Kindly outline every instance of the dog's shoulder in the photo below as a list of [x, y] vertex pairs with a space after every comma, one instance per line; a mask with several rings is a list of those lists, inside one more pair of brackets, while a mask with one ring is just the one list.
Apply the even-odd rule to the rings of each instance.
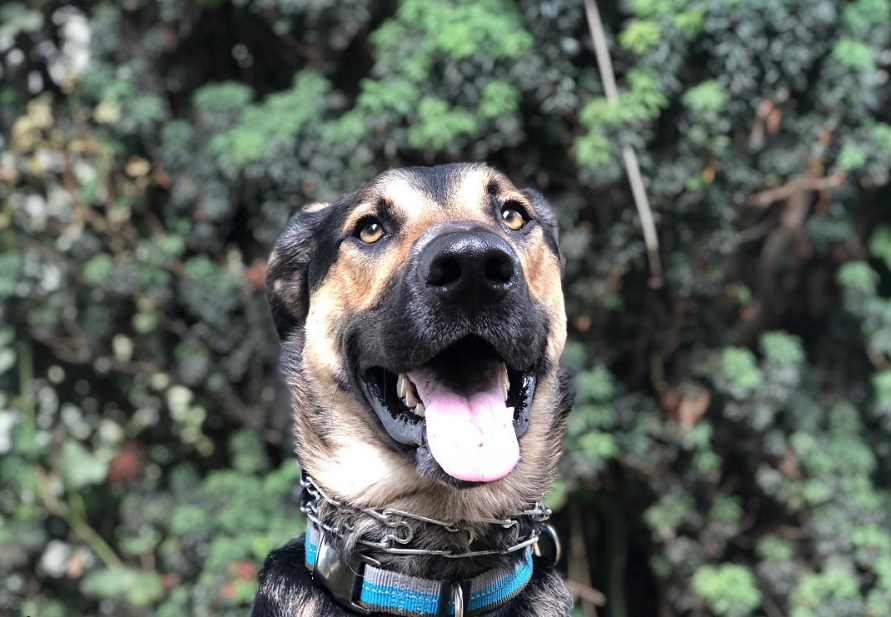
[[274, 551], [267, 557], [259, 577], [259, 588], [252, 607], [251, 617], [316, 617], [320, 616], [341, 617], [353, 617], [315, 585], [305, 566], [305, 556], [304, 539], [293, 541]]

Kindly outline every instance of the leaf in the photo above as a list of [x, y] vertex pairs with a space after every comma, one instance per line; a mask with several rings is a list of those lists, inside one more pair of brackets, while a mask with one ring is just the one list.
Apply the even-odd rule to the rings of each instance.
[[21, 33], [39, 32], [44, 26], [44, 18], [42, 13], [38, 10], [29, 8], [24, 4], [20, 2], [12, 2], [0, 7], [0, 40], [12, 41]]
[[690, 111], [697, 114], [701, 114], [711, 112], [719, 112], [724, 106], [728, 98], [724, 86], [716, 80], [710, 80], [701, 83], [687, 91], [683, 97], [683, 101]]
[[867, 43], [849, 38], [843, 38], [838, 40], [833, 49], [831, 55], [832, 59], [841, 66], [852, 70], [864, 72], [874, 70], [873, 50]]
[[2, 347], [0, 350], [0, 375], [4, 374], [14, 366], [16, 361], [16, 354], [14, 350], [8, 347]]
[[223, 82], [207, 85], [197, 90], [193, 95], [192, 102], [197, 110], [211, 112], [234, 115], [238, 114], [249, 104], [253, 97], [253, 90], [247, 85], [236, 82]]
[[441, 149], [459, 137], [475, 134], [478, 129], [476, 119], [465, 110], [459, 107], [450, 107], [445, 101], [430, 97], [426, 97], [418, 104], [418, 122], [409, 128], [408, 136], [409, 144], [416, 148], [428, 148]]
[[805, 356], [801, 341], [796, 337], [780, 331], [766, 332], [761, 336], [760, 347], [765, 356], [766, 360], [779, 367], [798, 366], [804, 362]]
[[874, 296], [876, 293], [879, 276], [866, 262], [858, 261], [854, 261], [843, 265], [838, 271], [836, 277], [838, 282], [846, 291], [853, 292], [863, 296]]
[[97, 570], [88, 574], [81, 583], [81, 589], [84, 593], [110, 599], [124, 599], [136, 606], [149, 606], [163, 597], [164, 593], [164, 585], [160, 575], [154, 572], [138, 570], [130, 567], [117, 567]]
[[489, 119], [516, 112], [519, 106], [521, 96], [519, 91], [509, 82], [505, 80], [495, 80], [487, 84], [482, 91], [482, 95], [478, 110], [480, 115], [484, 118]]
[[864, 167], [868, 159], [866, 152], [859, 147], [853, 144], [845, 144], [838, 156], [838, 164], [840, 168], [846, 171], [855, 171]]
[[621, 46], [638, 54], [642, 54], [655, 46], [659, 43], [661, 36], [660, 30], [658, 24], [652, 21], [647, 20], [633, 19], [629, 23], [619, 36], [619, 41]]
[[84, 264], [83, 271], [84, 280], [89, 284], [93, 286], [100, 286], [107, 281], [114, 269], [113, 263], [109, 255], [104, 253], [100, 253], [91, 258]]
[[869, 252], [874, 256], [883, 260], [886, 268], [891, 269], [891, 226], [882, 224], [876, 227], [869, 239]]
[[730, 617], [735, 616], [741, 617], [752, 614], [761, 604], [761, 594], [756, 584], [754, 576], [750, 570], [742, 565], [729, 564], [718, 566], [704, 566], [697, 569], [693, 576], [692, 583], [693, 591], [704, 600], [709, 609], [717, 615]]
[[60, 456], [60, 468], [65, 485], [70, 489], [76, 490], [104, 482], [107, 475], [109, 463], [98, 458], [91, 452], [82, 446], [80, 442], [72, 440], [66, 440], [62, 446]]

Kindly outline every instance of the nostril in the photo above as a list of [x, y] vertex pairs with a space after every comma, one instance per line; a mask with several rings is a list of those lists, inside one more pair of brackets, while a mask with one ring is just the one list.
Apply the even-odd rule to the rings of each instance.
[[460, 279], [461, 275], [461, 269], [460, 265], [456, 259], [450, 256], [440, 256], [440, 258], [434, 260], [429, 269], [427, 276], [427, 283], [434, 286], [441, 287], [452, 285]]
[[484, 274], [487, 280], [494, 283], [504, 284], [509, 282], [513, 279], [515, 270], [513, 262], [508, 255], [500, 252], [490, 256], [486, 261], [484, 268]]

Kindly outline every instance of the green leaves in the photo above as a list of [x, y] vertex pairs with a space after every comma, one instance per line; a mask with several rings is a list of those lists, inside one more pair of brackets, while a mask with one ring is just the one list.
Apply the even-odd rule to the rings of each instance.
[[579, 115], [582, 124], [588, 131], [576, 140], [576, 157], [580, 165], [591, 167], [599, 166], [607, 161], [612, 147], [608, 136], [618, 130], [630, 130], [657, 118], [662, 109], [668, 104], [668, 99], [659, 91], [657, 75], [649, 71], [634, 69], [627, 76], [628, 90], [620, 93], [618, 102], [610, 102], [604, 97], [594, 98], [583, 107]]
[[715, 614], [724, 617], [740, 617], [751, 615], [761, 604], [761, 594], [756, 585], [755, 579], [751, 571], [742, 565], [727, 564], [720, 566], [704, 566], [696, 570], [692, 580], [692, 586], [695, 593], [702, 598], [709, 610]]
[[806, 358], [799, 339], [784, 332], [768, 332], [763, 335], [760, 342], [760, 347], [765, 357], [765, 363], [776, 368], [801, 366]]
[[838, 611], [852, 610], [857, 611], [857, 607], [863, 605], [856, 601], [860, 596], [856, 578], [849, 571], [836, 567], [819, 574], [808, 574], [803, 576], [792, 598], [792, 606], [791, 617], [820, 617], [838, 614]]
[[84, 593], [96, 596], [100, 598], [124, 599], [129, 603], [138, 607], [149, 606], [161, 598], [165, 590], [162, 579], [156, 574], [128, 567], [120, 567], [97, 570], [91, 573], [83, 580], [81, 588]]
[[861, 41], [850, 39], [840, 39], [835, 45], [831, 55], [832, 59], [840, 65], [851, 70], [864, 72], [874, 69], [873, 51], [869, 45]]
[[846, 264], [840, 268], [837, 276], [839, 284], [846, 290], [851, 293], [863, 296], [873, 296], [876, 292], [878, 280], [878, 275], [867, 263], [854, 261]]
[[60, 454], [60, 467], [63, 471], [64, 485], [73, 490], [80, 490], [88, 486], [102, 483], [106, 478], [108, 470], [108, 461], [101, 460], [95, 454], [90, 452], [77, 441], [67, 441], [63, 444]]
[[882, 259], [886, 267], [891, 271], [891, 226], [885, 225], [879, 225], [870, 236], [868, 248], [870, 253], [874, 256]]
[[409, 144], [415, 148], [426, 148], [441, 149], [460, 137], [476, 134], [478, 126], [474, 117], [461, 108], [450, 108], [446, 102], [438, 99], [428, 97], [421, 100], [418, 106], [418, 123], [409, 128], [408, 136]]
[[696, 114], [713, 113], [721, 111], [727, 101], [727, 95], [725, 87], [721, 83], [716, 80], [710, 80], [699, 84], [686, 92], [683, 97], [683, 103], [692, 113]]
[[[533, 42], [512, 4], [503, 0], [455, 0], [447, 2], [433, 3], [420, 0], [406, 0], [399, 5], [394, 19], [383, 25], [372, 37], [383, 63], [390, 63], [407, 38], [414, 38], [408, 33], [416, 29], [423, 33], [424, 46], [418, 52], [418, 59], [425, 58], [425, 63], [430, 61], [434, 55], [439, 54], [458, 60], [478, 54], [490, 55], [497, 59], [516, 59], [532, 46]], [[417, 73], [409, 71], [414, 78], [420, 77]]]
[[660, 39], [660, 30], [658, 24], [647, 20], [631, 20], [619, 36], [619, 43], [625, 48], [638, 54], [642, 54], [658, 44]]
[[[240, 165], [258, 161], [275, 150], [275, 144], [288, 145], [316, 115], [322, 106], [322, 99], [330, 87], [330, 83], [319, 74], [311, 71], [305, 71], [296, 75], [291, 89], [271, 95], [260, 103], [246, 105], [246, 93], [243, 87], [226, 86], [222, 93], [220, 88], [199, 92], [196, 96], [196, 101], [205, 104], [208, 109], [238, 111], [238, 118], [230, 129], [214, 138], [209, 145], [210, 154]], [[228, 98], [234, 92], [235, 98]]]
[[720, 356], [720, 367], [717, 377], [722, 388], [736, 398], [744, 398], [756, 392], [763, 382], [763, 377], [753, 354], [748, 349], [734, 348], [726, 348]]
[[478, 112], [484, 119], [492, 119], [516, 112], [518, 110], [521, 96], [516, 87], [506, 80], [495, 80], [488, 83], [482, 90]]
[[253, 91], [249, 86], [236, 82], [223, 82], [225, 83], [210, 84], [198, 89], [193, 96], [193, 104], [197, 112], [213, 112], [236, 116], [245, 110], [253, 98]]
[[21, 33], [27, 33], [39, 31], [44, 26], [44, 15], [38, 10], [29, 8], [26, 3], [16, 2], [10, 2], [3, 5], [0, 9], [0, 38], [11, 40]]

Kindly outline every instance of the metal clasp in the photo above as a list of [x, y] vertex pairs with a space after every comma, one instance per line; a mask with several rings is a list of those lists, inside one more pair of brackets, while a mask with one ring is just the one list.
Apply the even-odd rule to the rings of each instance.
[[362, 587], [365, 565], [370, 561], [361, 557], [346, 557], [332, 547], [328, 539], [328, 533], [322, 532], [319, 539], [316, 561], [312, 573], [312, 580], [328, 591], [340, 604], [367, 616], [372, 612], [356, 602]]
[[[562, 553], [562, 547], [556, 530], [549, 524], [544, 524], [542, 527], [542, 531], [546, 532], [550, 537], [554, 547], [554, 555], [553, 562], [555, 563], [560, 560]], [[536, 557], [542, 557], [542, 553], [537, 539], [533, 546], [533, 552]]]

